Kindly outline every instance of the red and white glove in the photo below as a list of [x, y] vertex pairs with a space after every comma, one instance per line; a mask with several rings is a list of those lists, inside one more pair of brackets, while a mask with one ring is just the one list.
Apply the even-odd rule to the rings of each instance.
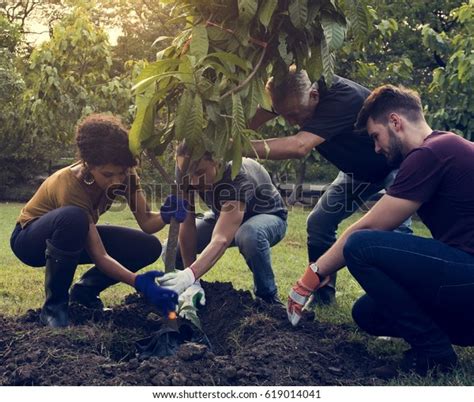
[[287, 313], [288, 319], [293, 326], [296, 326], [299, 322], [302, 316], [302, 312], [303, 308], [308, 301], [312, 293], [322, 285], [320, 277], [316, 272], [317, 268], [316, 264], [314, 263], [308, 265], [303, 275], [298, 280], [289, 293], [287, 307]]

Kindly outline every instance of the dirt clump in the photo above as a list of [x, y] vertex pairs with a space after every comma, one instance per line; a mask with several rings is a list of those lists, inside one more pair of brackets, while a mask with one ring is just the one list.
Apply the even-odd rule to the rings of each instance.
[[138, 359], [135, 343], [139, 340], [151, 336], [162, 327], [163, 321], [141, 297], [135, 294], [128, 296], [121, 305], [114, 306], [112, 310], [100, 313], [72, 304], [70, 311], [72, 325], [65, 329], [51, 329], [39, 325], [39, 310], [31, 310], [21, 317], [0, 317], [0, 385], [221, 385], [356, 385], [383, 384], [371, 375], [371, 371], [379, 362], [369, 354], [363, 342], [353, 340], [354, 327], [350, 325], [337, 325], [306, 320], [296, 329], [288, 323], [284, 309], [255, 302], [249, 292], [235, 290], [230, 283], [203, 283], [206, 293], [207, 304], [199, 313], [203, 328], [210, 341], [212, 348], [192, 342], [182, 344], [174, 356]]

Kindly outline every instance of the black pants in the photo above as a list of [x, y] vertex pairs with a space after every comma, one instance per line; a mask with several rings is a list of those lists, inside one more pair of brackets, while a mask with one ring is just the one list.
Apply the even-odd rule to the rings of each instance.
[[474, 345], [474, 256], [436, 240], [397, 233], [371, 230], [361, 230], [351, 235], [346, 242], [344, 253], [348, 269], [366, 292], [353, 306], [353, 317], [357, 324], [367, 332], [373, 335], [384, 335], [404, 338], [411, 346], [434, 356], [447, 354], [452, 351], [451, 344], [464, 345]]
[[[88, 254], [84, 249], [89, 228], [89, 221], [86, 212], [81, 208], [74, 206], [67, 206], [52, 210], [29, 224], [23, 230], [18, 223], [11, 236], [11, 247], [15, 255], [25, 264], [34, 267], [41, 267], [45, 265], [46, 240], [50, 239], [54, 247], [66, 251], [74, 251], [83, 250], [78, 264], [89, 264], [93, 262]], [[98, 225], [97, 228], [107, 253], [125, 267], [134, 272], [154, 262], [159, 258], [162, 249], [160, 241], [154, 236], [145, 233], [140, 230], [110, 225]]]

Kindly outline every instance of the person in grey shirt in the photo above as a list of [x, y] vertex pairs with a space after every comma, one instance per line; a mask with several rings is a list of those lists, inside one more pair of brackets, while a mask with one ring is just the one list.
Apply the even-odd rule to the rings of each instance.
[[[202, 158], [190, 164], [188, 200], [192, 211], [180, 227], [179, 240], [179, 250], [175, 265], [179, 271], [168, 274], [159, 279], [160, 284], [181, 294], [194, 286], [193, 292], [203, 292], [195, 282], [216, 263], [228, 247], [237, 246], [253, 275], [255, 296], [270, 304], [282, 304], [277, 295], [277, 288], [271, 262], [271, 247], [280, 242], [285, 235], [287, 227], [287, 210], [280, 194], [272, 183], [269, 175], [262, 165], [252, 159], [244, 158], [240, 170], [234, 179], [231, 178], [232, 162], [228, 162], [224, 167], [222, 178], [218, 179], [219, 162], [214, 160], [208, 152]], [[194, 213], [195, 191], [212, 211], [197, 220]], [[182, 143], [177, 150], [177, 165], [180, 170], [189, 156], [187, 147]]]

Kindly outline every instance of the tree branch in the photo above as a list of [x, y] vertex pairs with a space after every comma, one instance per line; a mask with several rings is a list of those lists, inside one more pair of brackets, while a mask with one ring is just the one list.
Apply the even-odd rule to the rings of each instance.
[[153, 167], [157, 169], [160, 174], [167, 184], [171, 185], [175, 182], [174, 181], [170, 175], [169, 175], [161, 164], [155, 157], [155, 156], [150, 153], [146, 152], [146, 154], [153, 166]]
[[225, 99], [226, 97], [236, 93], [243, 89], [251, 80], [255, 75], [259, 69], [264, 59], [266, 53], [267, 47], [264, 47], [264, 48], [260, 57], [255, 67], [248, 77], [243, 81], [236, 87], [230, 90], [221, 96], [220, 99], [221, 100]]

